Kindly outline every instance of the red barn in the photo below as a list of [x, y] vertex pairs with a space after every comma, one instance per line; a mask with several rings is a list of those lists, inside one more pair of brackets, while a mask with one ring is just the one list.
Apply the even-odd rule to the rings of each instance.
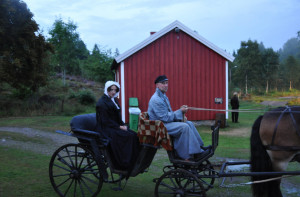
[[[233, 61], [234, 57], [210, 42], [178, 21], [177, 20], [156, 33], [152, 32], [150, 36], [142, 42], [115, 58], [111, 68], [115, 70], [115, 80], [119, 82], [121, 86], [120, 98], [122, 111], [122, 119], [127, 123], [129, 119], [129, 97], [138, 97], [140, 111], [147, 111], [149, 99], [155, 91], [155, 86], [154, 82], [157, 76], [164, 74], [169, 78], [169, 88], [167, 93], [173, 110], [177, 110], [183, 104], [193, 107], [213, 109], [228, 109], [228, 60]], [[194, 111], [190, 110], [186, 115], [189, 120], [214, 120], [216, 117], [216, 113], [226, 113], [215, 111]], [[225, 117], [228, 118], [227, 112]]]

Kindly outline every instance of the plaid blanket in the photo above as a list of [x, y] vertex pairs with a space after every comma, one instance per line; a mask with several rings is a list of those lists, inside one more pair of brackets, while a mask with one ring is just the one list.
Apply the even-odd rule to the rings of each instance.
[[147, 112], [141, 112], [139, 116], [138, 135], [140, 143], [151, 144], [155, 146], [161, 146], [168, 151], [173, 150], [172, 140], [171, 139], [162, 121], [158, 120], [149, 120], [149, 117]]

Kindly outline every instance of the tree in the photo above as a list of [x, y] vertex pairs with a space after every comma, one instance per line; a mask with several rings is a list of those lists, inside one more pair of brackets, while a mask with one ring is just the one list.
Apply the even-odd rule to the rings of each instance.
[[71, 20], [67, 23], [63, 22], [62, 19], [57, 19], [54, 23], [52, 29], [48, 32], [52, 37], [48, 39], [50, 43], [54, 45], [55, 50], [55, 54], [53, 55], [52, 62], [55, 66], [56, 70], [63, 73], [63, 79], [65, 85], [65, 77], [66, 73], [69, 74], [81, 74], [80, 64], [79, 61], [82, 60], [87, 59], [88, 55], [88, 50], [76, 31], [77, 27]]
[[268, 93], [271, 80], [276, 82], [276, 78], [278, 73], [279, 65], [279, 57], [278, 53], [274, 52], [275, 51], [271, 48], [269, 48], [262, 51], [262, 79], [266, 80], [265, 81], [265, 87], [266, 93]]
[[90, 79], [95, 80], [99, 82], [104, 82], [108, 80], [113, 80], [113, 73], [110, 68], [112, 63], [113, 59], [111, 56], [111, 51], [109, 50], [106, 51], [104, 50], [101, 51], [98, 46], [95, 43], [92, 53], [87, 60], [84, 68], [87, 76], [89, 76]]
[[27, 91], [37, 91], [39, 87], [44, 86], [47, 82], [48, 73], [50, 68], [47, 59], [49, 53], [52, 49], [50, 44], [46, 42], [44, 37], [38, 32], [38, 24], [33, 19], [33, 15], [27, 7], [27, 6], [23, 1], [17, 0], [1, 0], [0, 3], [0, 74], [0, 82], [5, 82], [22, 92]]
[[285, 64], [286, 71], [286, 75], [289, 81], [289, 90], [292, 90], [293, 88], [293, 84], [297, 82], [299, 80], [300, 76], [300, 68], [299, 64], [295, 58], [293, 57], [295, 56], [289, 56], [286, 61]]
[[250, 87], [254, 87], [258, 86], [260, 81], [261, 81], [260, 75], [261, 69], [261, 54], [259, 50], [259, 46], [257, 42], [255, 41], [248, 40], [247, 42], [242, 41], [240, 49], [237, 52], [237, 56], [234, 62], [236, 66], [236, 68], [233, 76], [236, 84], [237, 84], [241, 87], [245, 87], [245, 93], [248, 94], [248, 88]]

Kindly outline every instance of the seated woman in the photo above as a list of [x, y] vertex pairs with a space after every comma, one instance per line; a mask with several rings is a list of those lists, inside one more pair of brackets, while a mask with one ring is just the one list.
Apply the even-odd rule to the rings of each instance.
[[117, 82], [111, 81], [107, 81], [105, 85], [104, 94], [99, 100], [96, 105], [97, 131], [101, 133], [104, 136], [108, 138], [110, 142], [109, 147], [111, 150], [114, 162], [117, 169], [122, 170], [126, 170], [131, 171], [134, 166], [136, 160], [139, 153], [140, 148], [138, 138], [136, 133], [128, 128], [121, 119], [120, 106], [116, 98], [118, 95], [120, 90], [120, 86]]

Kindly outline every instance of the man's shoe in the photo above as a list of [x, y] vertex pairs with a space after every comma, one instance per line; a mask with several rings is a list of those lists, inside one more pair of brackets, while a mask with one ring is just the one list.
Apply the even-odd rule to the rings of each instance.
[[194, 159], [197, 161], [203, 158], [209, 154], [210, 153], [210, 149], [206, 150], [203, 151], [203, 152], [196, 154], [194, 154]]

